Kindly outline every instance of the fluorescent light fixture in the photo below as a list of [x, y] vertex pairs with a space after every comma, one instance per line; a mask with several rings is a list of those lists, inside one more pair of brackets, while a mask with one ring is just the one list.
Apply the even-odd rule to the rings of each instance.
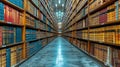
[[56, 7], [59, 5], [55, 4]]
[[62, 4], [62, 7], [64, 7], [64, 4]]
[[61, 0], [59, 0], [59, 5], [61, 2]]

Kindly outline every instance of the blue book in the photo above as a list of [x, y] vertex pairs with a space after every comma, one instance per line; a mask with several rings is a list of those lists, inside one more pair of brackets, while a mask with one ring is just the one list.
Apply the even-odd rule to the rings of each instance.
[[116, 1], [115, 5], [116, 3], [116, 11], [115, 9], [116, 13], [116, 20], [119, 20], [119, 1]]
[[12, 49], [8, 48], [6, 50], [6, 67], [11, 67], [11, 50]]

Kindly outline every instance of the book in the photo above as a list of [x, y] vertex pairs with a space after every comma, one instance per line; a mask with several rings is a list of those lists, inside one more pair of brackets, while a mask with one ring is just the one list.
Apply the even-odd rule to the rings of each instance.
[[6, 55], [6, 49], [2, 49], [1, 52], [1, 67], [6, 67], [6, 61], [7, 63], [6, 58], [7, 60]]
[[118, 49], [112, 48], [112, 53], [111, 57], [112, 55], [112, 60], [111, 60], [113, 67], [120, 67], [120, 61], [119, 63], [120, 59], [120, 56], [119, 58], [120, 54], [120, 50]]
[[0, 2], [0, 20], [2, 20], [3, 22], [4, 18], [4, 4]]
[[8, 1], [17, 6], [21, 8], [23, 8], [23, 0], [8, 0]]
[[14, 66], [17, 62], [17, 58], [16, 49], [17, 51], [16, 46], [10, 48], [11, 50], [10, 54], [11, 52], [11, 59], [10, 57], [11, 61], [11, 66]]

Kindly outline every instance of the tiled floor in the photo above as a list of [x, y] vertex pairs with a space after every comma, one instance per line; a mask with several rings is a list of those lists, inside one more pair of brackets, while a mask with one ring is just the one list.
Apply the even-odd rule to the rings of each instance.
[[54, 41], [53, 41], [47, 46], [41, 50], [35, 55], [28, 60], [19, 66], [22, 67], [103, 67], [102, 65], [91, 58], [85, 54], [83, 53], [79, 50], [73, 46], [67, 41], [61, 37], [56, 38]]

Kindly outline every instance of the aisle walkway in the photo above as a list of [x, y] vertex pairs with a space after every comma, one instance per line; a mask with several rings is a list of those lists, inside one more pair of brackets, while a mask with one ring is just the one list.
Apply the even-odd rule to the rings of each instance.
[[41, 50], [35, 55], [27, 61], [20, 65], [20, 67], [104, 67], [99, 64], [101, 63], [98, 63], [94, 60], [90, 58], [90, 57], [83, 53], [79, 50], [77, 49], [64, 39], [60, 37], [57, 38], [53, 41], [47, 46]]

